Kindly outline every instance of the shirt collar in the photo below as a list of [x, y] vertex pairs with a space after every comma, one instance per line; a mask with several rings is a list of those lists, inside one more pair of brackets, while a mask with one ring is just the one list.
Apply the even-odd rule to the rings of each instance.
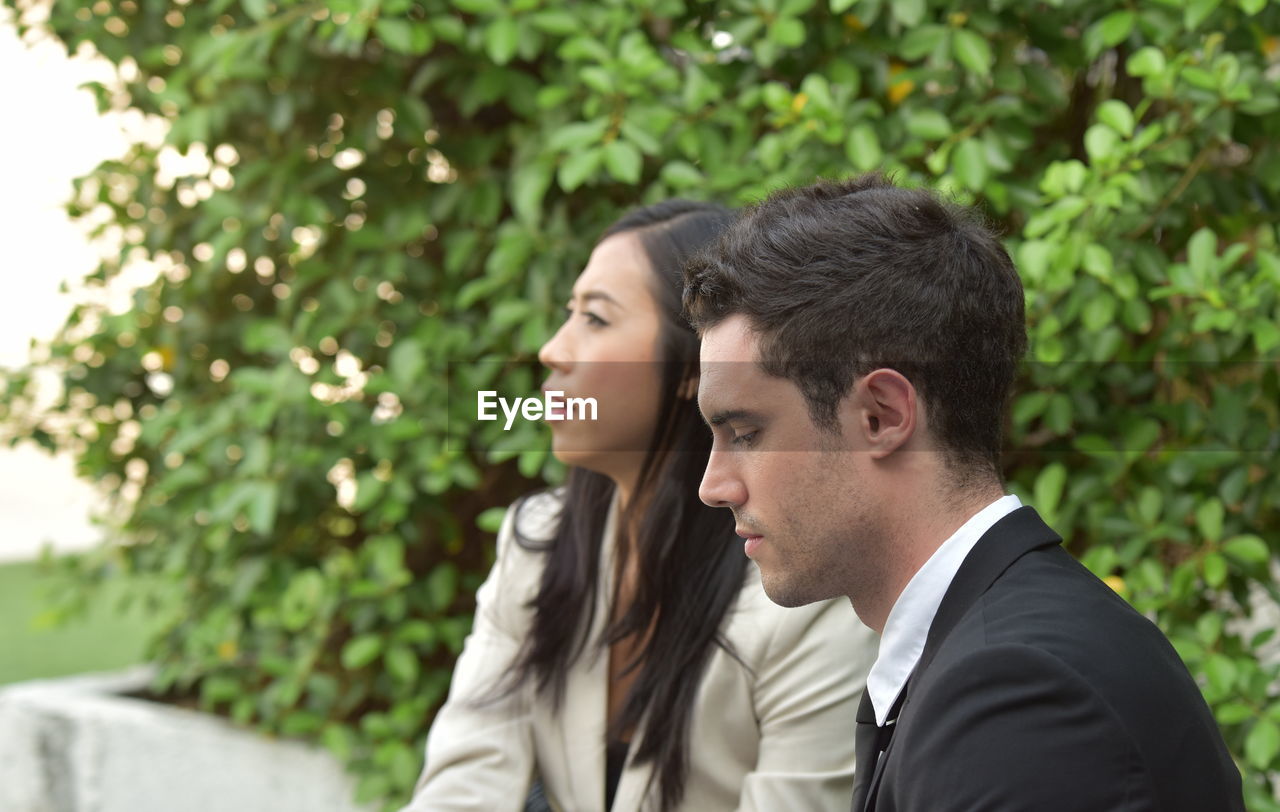
[[875, 711], [877, 725], [883, 725], [890, 708], [899, 696], [922, 654], [931, 624], [943, 597], [964, 560], [981, 537], [997, 522], [1023, 504], [1016, 495], [1006, 495], [996, 500], [968, 519], [954, 534], [944, 541], [910, 580], [896, 601], [888, 616], [875, 661], [867, 678], [867, 691]]

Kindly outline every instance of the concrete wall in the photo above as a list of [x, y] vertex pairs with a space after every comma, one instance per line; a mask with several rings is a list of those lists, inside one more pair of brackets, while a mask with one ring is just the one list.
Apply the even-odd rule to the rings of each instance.
[[144, 667], [117, 673], [21, 683], [0, 689], [0, 810], [8, 812], [362, 812], [352, 801], [354, 783], [327, 752], [295, 742], [272, 740], [205, 714], [117, 695], [146, 686], [150, 672]]

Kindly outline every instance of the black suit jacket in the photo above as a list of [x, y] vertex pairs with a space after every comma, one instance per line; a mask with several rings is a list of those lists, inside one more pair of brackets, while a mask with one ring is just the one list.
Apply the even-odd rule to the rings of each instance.
[[[987, 810], [1041, 812], [1136, 812], [1143, 809], [1171, 812], [1244, 812], [1240, 777], [1198, 687], [1163, 634], [1059, 546], [1061, 540], [1029, 506], [1006, 515], [983, 536], [964, 561], [938, 608], [921, 658], [909, 682], [888, 746], [872, 771], [866, 771], [861, 751], [854, 812], [938, 812]], [[875, 722], [866, 696], [858, 720]]]

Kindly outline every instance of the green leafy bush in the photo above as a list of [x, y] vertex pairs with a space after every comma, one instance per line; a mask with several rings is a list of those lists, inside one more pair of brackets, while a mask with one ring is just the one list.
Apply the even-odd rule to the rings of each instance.
[[[530, 355], [551, 332], [562, 296], [599, 230], [625, 207], [674, 195], [745, 203], [781, 186], [879, 168], [980, 204], [1003, 231], [1026, 282], [1033, 349], [1012, 418], [1008, 477], [1068, 538], [1069, 547], [1167, 632], [1201, 684], [1245, 773], [1250, 808], [1277, 810], [1266, 775], [1280, 765], [1280, 715], [1275, 664], [1257, 657], [1271, 631], [1247, 635], [1250, 594], [1277, 594], [1268, 566], [1278, 542], [1280, 424], [1277, 208], [1280, 182], [1280, 7], [1265, 0], [950, 2], [935, 0], [610, 0], [388, 0], [55, 3], [46, 28], [72, 48], [86, 41], [121, 68], [121, 88], [98, 87], [103, 106], [131, 106], [169, 121], [167, 147], [140, 144], [79, 182], [71, 210], [122, 241], [90, 281], [104, 286], [139, 256], [162, 268], [124, 313], [84, 304], [31, 368], [8, 373], [2, 413], [16, 434], [75, 449], [82, 472], [117, 494], [126, 542], [77, 563], [82, 585], [119, 569], [165, 576], [182, 607], [154, 645], [164, 689], [196, 692], [204, 706], [273, 731], [318, 737], [359, 771], [361, 798], [404, 799], [420, 764], [420, 745], [469, 622], [470, 594], [487, 564], [496, 508], [556, 469], [542, 453], [480, 455], [496, 435], [465, 436], [449, 417], [447, 362]], [[33, 406], [31, 380], [40, 368], [63, 375], [66, 395], [48, 410]], [[534, 370], [466, 367], [505, 392], [529, 388]], [[163, 154], [210, 155], [194, 175], [171, 177]]]

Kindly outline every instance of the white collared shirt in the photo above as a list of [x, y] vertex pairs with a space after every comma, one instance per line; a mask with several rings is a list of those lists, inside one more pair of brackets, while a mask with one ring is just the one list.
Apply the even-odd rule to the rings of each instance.
[[976, 543], [995, 523], [1023, 505], [1016, 495], [1006, 495], [988, 505], [969, 519], [950, 537], [944, 541], [908, 582], [889, 613], [880, 642], [877, 658], [868, 675], [867, 690], [875, 711], [877, 725], [883, 725], [889, 711], [903, 689], [907, 680], [921, 657], [929, 630], [942, 599], [963, 562]]

